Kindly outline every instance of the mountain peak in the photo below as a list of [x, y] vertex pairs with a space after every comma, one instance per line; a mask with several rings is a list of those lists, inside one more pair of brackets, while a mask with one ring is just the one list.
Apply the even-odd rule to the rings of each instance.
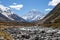
[[33, 9], [28, 12], [29, 13], [28, 16], [34, 16], [38, 15], [43, 16], [43, 12], [42, 14], [39, 10]]
[[33, 9], [30, 11], [37, 11], [37, 9]]
[[6, 7], [5, 6], [0, 4], [0, 9], [3, 11], [5, 11], [11, 8]]
[[[23, 22], [21, 21], [25, 22], [25, 20], [17, 15], [13, 12], [12, 12], [10, 8], [6, 7], [5, 6], [0, 4], [0, 19], [4, 20], [2, 19], [6, 18], [8, 21], [8, 19], [12, 21]], [[2, 16], [1, 17], [1, 15], [2, 15]]]
[[35, 9], [33, 9], [28, 12], [30, 13], [39, 13], [41, 12]]
[[39, 20], [43, 17], [43, 13], [42, 13], [39, 11], [35, 9], [34, 9], [30, 11], [21, 17], [23, 18], [27, 21], [32, 22], [30, 21], [35, 21]]

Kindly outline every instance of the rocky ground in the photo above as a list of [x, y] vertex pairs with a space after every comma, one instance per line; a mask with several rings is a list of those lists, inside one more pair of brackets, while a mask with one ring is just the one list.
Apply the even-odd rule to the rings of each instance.
[[12, 28], [4, 29], [4, 31], [10, 34], [14, 39], [15, 40], [60, 40], [60, 29], [56, 28], [52, 28], [42, 27], [26, 27], [22, 28]]

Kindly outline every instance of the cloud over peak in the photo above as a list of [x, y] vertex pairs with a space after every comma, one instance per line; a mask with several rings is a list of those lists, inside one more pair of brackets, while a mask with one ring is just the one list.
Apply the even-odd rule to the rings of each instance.
[[51, 6], [56, 6], [59, 2], [60, 4], [60, 0], [54, 0], [50, 1], [48, 5]]
[[47, 9], [44, 10], [46, 11], [51, 11], [52, 9], [51, 8], [47, 8]]

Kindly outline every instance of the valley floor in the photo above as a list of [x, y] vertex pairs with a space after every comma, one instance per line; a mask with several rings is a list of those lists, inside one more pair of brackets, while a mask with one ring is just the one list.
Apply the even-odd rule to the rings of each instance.
[[[8, 39], [10, 35], [12, 38], [12, 40], [60, 40], [60, 29], [56, 28], [53, 28], [49, 27], [51, 28], [45, 27], [39, 27], [33, 26], [35, 27], [31, 26], [33, 27], [19, 27], [7, 28], [1, 30], [0, 32], [3, 31], [7, 33], [8, 35], [9, 33]], [[2, 38], [1, 33], [0, 34], [0, 40], [3, 40], [3, 36]], [[4, 40], [5, 40], [5, 39], [4, 38]], [[9, 40], [10, 40], [10, 39], [9, 38]]]

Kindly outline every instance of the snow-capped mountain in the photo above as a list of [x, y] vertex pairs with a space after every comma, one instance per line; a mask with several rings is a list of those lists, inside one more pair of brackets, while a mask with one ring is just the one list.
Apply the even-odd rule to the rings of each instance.
[[24, 19], [20, 17], [16, 14], [10, 10], [11, 9], [2, 5], [0, 5], [0, 20], [4, 21], [2, 20], [7, 21], [14, 21], [21, 22], [25, 22], [25, 20]]
[[30, 11], [21, 17], [23, 18], [27, 21], [29, 22], [36, 21], [42, 19], [44, 15], [42, 15], [44, 14], [39, 11], [34, 9]]

